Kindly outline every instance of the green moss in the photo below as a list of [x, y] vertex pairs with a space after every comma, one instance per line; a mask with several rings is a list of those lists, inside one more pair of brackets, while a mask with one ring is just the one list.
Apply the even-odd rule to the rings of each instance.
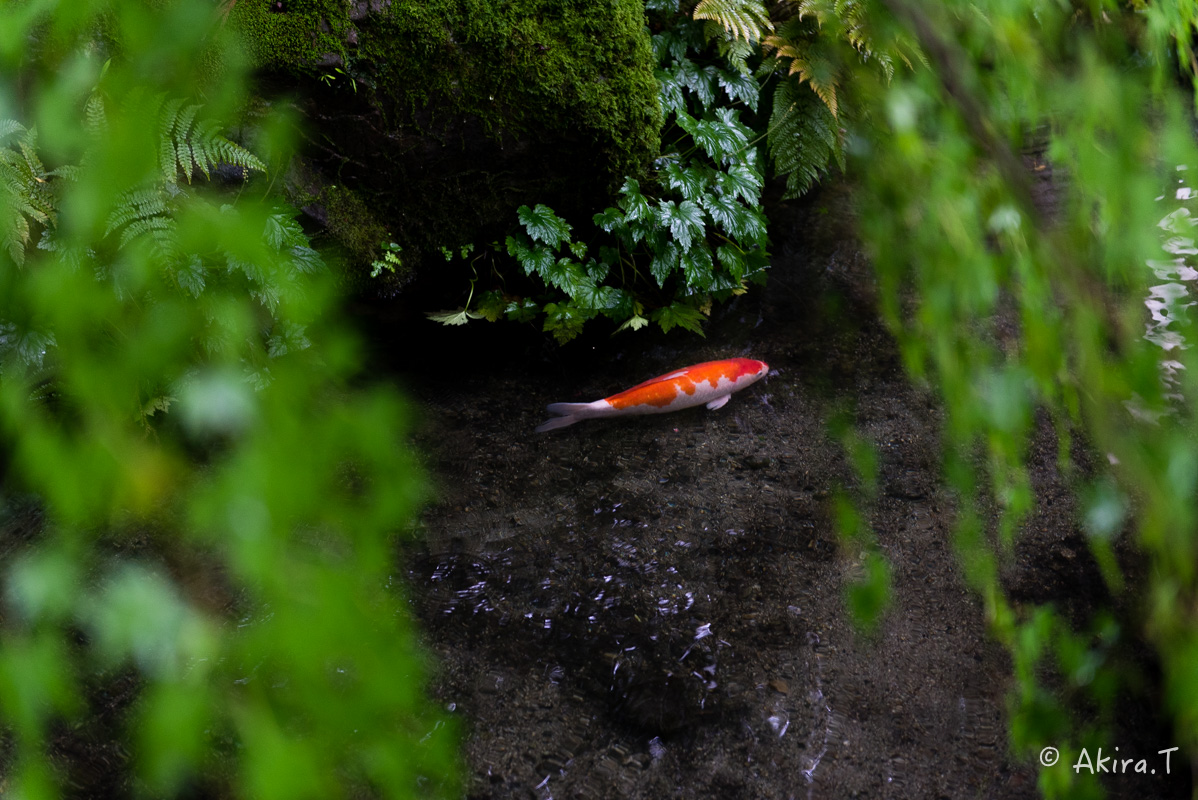
[[353, 191], [343, 186], [336, 185], [325, 187], [315, 200], [323, 206], [327, 214], [327, 228], [356, 260], [366, 262], [381, 256], [381, 244], [390, 240], [390, 233], [371, 214], [365, 202]]
[[230, 13], [230, 22], [247, 35], [247, 42], [257, 64], [265, 67], [314, 68], [326, 52], [345, 56], [344, 33], [349, 25], [347, 3], [325, 0], [318, 2], [293, 2], [288, 4], [286, 13], [272, 11], [273, 3], [262, 0], [239, 0]]
[[246, 34], [258, 66], [321, 78], [338, 66], [359, 86], [372, 88], [395, 126], [420, 124], [426, 133], [437, 134], [464, 115], [479, 119], [488, 135], [503, 140], [565, 138], [600, 155], [606, 185], [616, 184], [625, 174], [638, 173], [657, 152], [661, 115], [641, 0], [394, 0], [387, 8], [352, 21], [351, 8], [368, 4], [335, 0], [286, 0], [282, 13], [263, 0], [239, 0], [230, 18]]
[[[384, 245], [396, 237], [378, 219], [358, 193], [343, 185], [320, 186], [313, 175], [293, 166], [288, 201], [298, 207], [318, 208], [324, 228], [350, 261], [357, 264], [367, 264], [382, 258], [385, 251]], [[402, 267], [387, 274], [387, 281], [397, 286], [405, 284], [412, 278], [410, 264], [404, 263]], [[361, 277], [357, 271], [352, 271], [346, 276], [355, 280]]]
[[608, 204], [626, 175], [640, 175], [657, 154], [662, 113], [641, 0], [329, 0], [284, 0], [281, 12], [272, 0], [237, 0], [229, 24], [244, 34], [257, 67], [295, 95], [309, 143], [301, 158], [306, 178], [290, 188], [310, 195], [311, 205], [301, 201], [350, 255], [351, 276], [379, 257], [379, 241], [399, 242], [407, 267], [446, 272], [441, 245], [501, 241], [514, 225], [516, 207], [543, 202], [569, 218], [585, 219]]

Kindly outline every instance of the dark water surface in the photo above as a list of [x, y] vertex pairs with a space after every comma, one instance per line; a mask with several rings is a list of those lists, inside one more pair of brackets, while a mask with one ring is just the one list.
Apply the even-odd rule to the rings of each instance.
[[[1008, 754], [1003, 708], [1011, 682], [1006, 652], [986, 635], [981, 603], [964, 587], [950, 542], [952, 501], [939, 488], [939, 410], [929, 395], [911, 386], [875, 313], [869, 271], [853, 240], [843, 197], [829, 195], [773, 212], [775, 259], [768, 286], [718, 310], [705, 338], [630, 334], [557, 348], [492, 342], [474, 332], [461, 332], [460, 362], [427, 360], [406, 374], [423, 410], [418, 443], [426, 450], [439, 498], [423, 517], [428, 541], [406, 555], [414, 600], [441, 665], [436, 696], [464, 722], [472, 798], [627, 798], [1034, 797], [1036, 766]], [[861, 567], [837, 541], [832, 492], [856, 483], [841, 447], [827, 432], [830, 418], [847, 413], [880, 454], [879, 491], [869, 519], [894, 573], [894, 607], [872, 639], [855, 633], [844, 607], [843, 588]], [[553, 433], [534, 434], [547, 402], [595, 400], [682, 365], [735, 355], [763, 359], [777, 371], [715, 411], [698, 408], [661, 416], [583, 422]], [[1038, 512], [1029, 541], [1006, 571], [1013, 592], [1041, 602], [1064, 580], [1066, 593], [1100, 586], [1055, 470], [1055, 444], [1048, 439], [1033, 453], [1038, 491], [1057, 499]], [[1168, 793], [1143, 781], [1141, 797]]]
[[[463, 722], [471, 798], [1028, 798], [1037, 796], [1035, 756], [1009, 753], [1005, 708], [1012, 681], [1007, 653], [986, 634], [981, 603], [964, 585], [951, 543], [952, 499], [940, 487], [939, 406], [903, 375], [894, 343], [877, 318], [870, 270], [854, 241], [846, 194], [831, 189], [801, 204], [774, 207], [771, 218], [776, 254], [768, 286], [717, 310], [705, 338], [634, 333], [556, 346], [481, 324], [451, 333], [458, 343], [451, 357], [398, 348], [392, 361], [423, 408], [418, 438], [439, 496], [424, 516], [425, 541], [404, 553], [414, 602], [441, 665], [434, 693]], [[1042, 425], [1028, 456], [1039, 505], [1003, 570], [1003, 584], [1014, 603], [1053, 603], [1079, 622], [1109, 600], [1079, 527], [1074, 502], [1056, 468], [1057, 445], [1049, 425]], [[549, 402], [595, 400], [686, 364], [735, 356], [765, 359], [775, 371], [715, 412], [700, 407], [666, 415], [589, 421], [546, 434], [533, 433]], [[832, 493], [857, 481], [828, 423], [846, 415], [879, 453], [879, 486], [868, 519], [893, 570], [895, 603], [874, 637], [856, 633], [845, 610], [844, 588], [862, 567], [836, 535]], [[1128, 699], [1118, 720], [1121, 742], [1151, 753], [1171, 744], [1146, 701]], [[1110, 797], [1189, 797], [1189, 774], [1113, 777]], [[404, 333], [410, 343], [424, 335], [418, 326]]]

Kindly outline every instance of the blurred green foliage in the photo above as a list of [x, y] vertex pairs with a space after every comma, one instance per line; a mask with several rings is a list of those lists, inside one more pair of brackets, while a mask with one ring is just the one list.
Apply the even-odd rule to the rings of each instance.
[[[1177, 68], [1191, 81], [1194, 10], [1188, 4], [989, 2], [934, 4], [889, 0], [864, 6], [874, 43], [886, 50], [914, 40], [927, 62], [890, 73], [859, 67], [842, 86], [842, 96], [860, 112], [846, 136], [852, 166], [860, 176], [860, 227], [879, 273], [882, 305], [912, 375], [937, 387], [945, 407], [945, 473], [959, 501], [955, 540], [966, 579], [982, 598], [991, 630], [1012, 652], [1018, 688], [1011, 695], [1010, 722], [1014, 750], [1027, 758], [1046, 745], [1061, 747], [1061, 761], [1040, 773], [1040, 789], [1048, 797], [1096, 797], [1103, 792], [1094, 774], [1070, 769], [1080, 747], [1109, 743], [1116, 699], [1143, 680], [1126, 661], [1110, 657], [1118, 644], [1143, 634], [1155, 645], [1163, 672], [1167, 716], [1174, 720], [1178, 745], [1193, 753], [1198, 745], [1198, 625], [1193, 613], [1198, 597], [1198, 519], [1193, 324], [1182, 310], [1193, 284], [1182, 283], [1194, 242], [1183, 179], [1197, 165], [1192, 110], [1176, 82]], [[1117, 608], [1142, 608], [1137, 620], [1095, 608], [1072, 620], [1054, 608], [1016, 605], [1007, 597], [999, 574], [1037, 503], [1027, 462], [1034, 435], [1049, 424], [1056, 431], [1060, 468], [1079, 496], [1079, 522]], [[1125, 534], [1147, 556], [1146, 586], [1127, 581], [1114, 546]], [[850, 4], [835, 4], [841, 26], [851, 27]], [[1053, 170], [1058, 180], [1037, 184], [1036, 173]], [[838, 62], [852, 65], [855, 54], [846, 47]]]
[[[1081, 747], [1110, 746], [1116, 702], [1145, 680], [1122, 653], [1144, 636], [1155, 646], [1163, 675], [1165, 706], [1157, 711], [1174, 722], [1176, 746], [1198, 753], [1198, 447], [1198, 376], [1192, 316], [1196, 218], [1188, 175], [1198, 167], [1192, 104], [1180, 83], [1197, 89], [1193, 39], [1198, 13], [1192, 3], [1011, 1], [933, 4], [906, 0], [804, 0], [777, 7], [766, 45], [844, 126], [844, 145], [859, 180], [860, 229], [880, 276], [880, 299], [911, 375], [936, 387], [945, 406], [945, 473], [958, 501], [955, 542], [966, 580], [982, 597], [990, 628], [1012, 654], [1017, 687], [1011, 696], [1010, 729], [1015, 751], [1028, 758], [1048, 744], [1062, 749], [1061, 762], [1040, 772], [1040, 789], [1046, 797], [1098, 797], [1103, 790], [1094, 771], [1070, 769]], [[1008, 599], [1000, 575], [1037, 503], [1028, 461], [1034, 437], [1050, 425], [1058, 443], [1058, 467], [1077, 495], [1079, 531], [1085, 536], [1114, 608], [1086, 608], [1080, 618]], [[848, 594], [857, 621], [886, 594], [888, 571], [872, 561]], [[703, 0], [705, 15], [735, 30], [755, 25], [756, 0]], [[843, 498], [838, 520], [849, 546], [871, 541], [860, 514]], [[799, 161], [798, 146], [773, 137], [770, 152], [779, 166]], [[1133, 549], [1148, 558], [1141, 583], [1129, 580]], [[862, 461], [849, 440], [846, 445], [863, 475]]]
[[843, 553], [854, 565], [844, 589], [846, 607], [856, 628], [866, 634], [875, 634], [893, 603], [891, 568], [879, 548], [877, 537], [867, 521], [878, 498], [879, 458], [873, 443], [861, 436], [852, 425], [851, 415], [842, 412], [833, 415], [828, 426], [830, 436], [841, 443], [856, 479], [855, 487], [838, 487], [833, 496], [836, 526]]
[[[406, 527], [423, 491], [405, 442], [405, 411], [391, 389], [360, 382], [358, 342], [337, 316], [332, 282], [292, 215], [245, 173], [268, 165], [216, 132], [242, 101], [241, 58], [211, 2], [29, 0], [7, 4], [0, 32], [0, 120], [5, 237], [0, 263], [0, 428], [6, 455], [5, 506], [15, 508], [20, 492], [35, 499], [45, 523], [27, 546], [5, 543], [0, 709], [7, 738], [4, 795], [45, 799], [82, 791], [60, 746], [96, 708], [98, 686], [133, 686], [134, 701], [113, 713], [133, 756], [130, 779], [138, 793], [167, 797], [202, 786], [217, 794], [260, 797], [437, 796], [456, 793], [453, 727], [430, 707], [422, 691], [428, 670], [399, 587], [392, 584], [394, 534]], [[282, 122], [266, 117], [255, 126], [255, 149], [280, 153]], [[220, 79], [198, 86], [193, 77], [216, 53], [225, 67]]]

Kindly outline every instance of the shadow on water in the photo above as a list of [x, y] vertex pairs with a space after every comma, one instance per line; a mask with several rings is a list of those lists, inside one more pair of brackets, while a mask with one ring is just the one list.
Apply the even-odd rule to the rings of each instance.
[[[421, 408], [418, 438], [438, 495], [423, 518], [424, 539], [404, 552], [414, 601], [440, 665], [436, 696], [466, 722], [470, 798], [945, 797], [1021, 798], [1035, 796], [1036, 767], [1007, 753], [1003, 714], [1010, 669], [1004, 651], [987, 638], [979, 602], [964, 588], [950, 543], [951, 505], [939, 488], [939, 410], [931, 399], [905, 382], [893, 343], [876, 318], [870, 273], [853, 240], [844, 196], [829, 190], [801, 204], [772, 209], [776, 259], [766, 291], [751, 293], [718, 310], [704, 339], [640, 334], [590, 338], [559, 349], [512, 325], [434, 333], [450, 342], [443, 350], [413, 352], [402, 343], [431, 341], [434, 331], [412, 324], [375, 338]], [[871, 640], [854, 633], [843, 607], [844, 585], [860, 566], [838, 548], [830, 494], [855, 480], [839, 446], [826, 435], [826, 420], [846, 410], [880, 455], [879, 493], [869, 520], [894, 571], [894, 609]], [[695, 408], [668, 415], [586, 422], [547, 434], [533, 434], [548, 402], [594, 400], [687, 363], [744, 355], [768, 361], [775, 372], [716, 411]], [[1072, 507], [1064, 501], [1038, 515], [1046, 550], [1076, 534]], [[1025, 586], [1056, 579], [1040, 570], [1041, 553], [1026, 550], [1010, 579]], [[1042, 488], [1061, 490], [1052, 446], [1034, 453]], [[1137, 787], [1156, 796], [1184, 796], [1159, 782]]]

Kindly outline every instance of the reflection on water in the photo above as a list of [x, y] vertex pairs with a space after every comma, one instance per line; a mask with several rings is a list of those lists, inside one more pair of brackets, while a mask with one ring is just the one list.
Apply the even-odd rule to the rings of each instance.
[[[1149, 259], [1147, 264], [1157, 279], [1165, 282], [1151, 287], [1145, 303], [1152, 319], [1147, 323], [1144, 338], [1160, 347], [1166, 354], [1189, 348], [1184, 336], [1178, 328], [1185, 322], [1187, 310], [1196, 303], [1191, 297], [1190, 286], [1198, 277], [1198, 270], [1186, 262], [1187, 258], [1198, 254], [1198, 248], [1193, 237], [1198, 222], [1187, 207], [1181, 206], [1166, 214], [1158, 224], [1165, 236], [1161, 249], [1175, 257], [1165, 260]], [[1160, 361], [1161, 378], [1165, 388], [1164, 398], [1177, 402], [1183, 399], [1180, 389], [1180, 372], [1186, 368], [1178, 359], [1167, 356]], [[1198, 198], [1198, 193], [1184, 185], [1184, 179], [1180, 178], [1173, 197], [1177, 201], [1187, 201]], [[1166, 412], [1148, 412], [1138, 405], [1129, 408], [1137, 418], [1155, 422]], [[1186, 166], [1178, 166], [1178, 172], [1186, 171]], [[1163, 194], [1157, 201], [1166, 199]]]
[[[682, 525], [660, 518], [673, 502], [650, 495], [659, 505], [600, 498], [581, 507], [576, 518], [470, 548], [465, 542], [487, 538], [468, 530], [442, 540], [449, 551], [414, 553], [409, 576], [419, 592], [422, 617], [434, 637], [475, 651], [474, 676], [449, 676], [440, 693], [467, 719], [485, 712], [481, 705], [507, 705], [509, 717], [536, 719], [546, 741], [532, 740], [523, 762], [535, 764], [537, 779], [532, 796], [611, 796], [612, 786], [631, 798], [633, 786], [656, 780], [645, 771], [657, 763], [662, 780], [684, 763], [700, 740], [719, 730], [741, 749], [735, 758], [793, 765], [788, 796], [817, 797], [830, 752], [849, 737], [834, 734], [834, 705], [825, 687], [825, 645], [796, 606], [764, 587], [780, 560], [799, 564], [779, 551], [777, 544], [722, 525]], [[743, 576], [735, 563], [760, 560], [771, 569], [751, 568]], [[510, 771], [510, 764], [489, 762], [479, 770]]]

